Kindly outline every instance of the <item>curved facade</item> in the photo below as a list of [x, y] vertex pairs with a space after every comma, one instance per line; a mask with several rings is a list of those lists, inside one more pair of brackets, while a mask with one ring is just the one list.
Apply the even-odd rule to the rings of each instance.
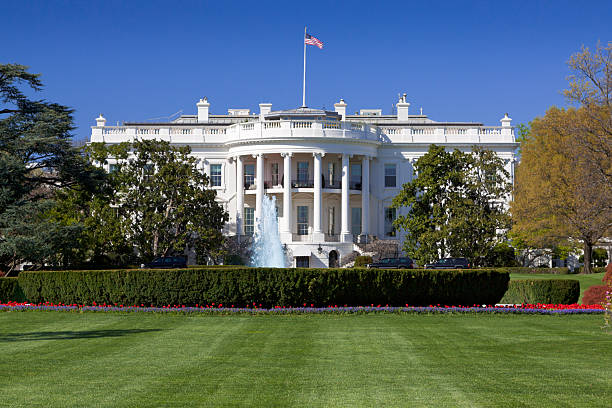
[[403, 95], [396, 105], [397, 115], [383, 115], [379, 109], [365, 109], [354, 115], [346, 115], [346, 103], [342, 100], [334, 105], [335, 111], [302, 108], [273, 112], [270, 104], [260, 104], [260, 112], [252, 115], [247, 109], [230, 109], [227, 115], [209, 115], [210, 105], [205, 97], [197, 103], [198, 115], [185, 115], [166, 123], [126, 123], [122, 126], [108, 126], [101, 115], [92, 129], [91, 142], [117, 143], [139, 139], [163, 139], [175, 144], [191, 146], [193, 156], [199, 157], [201, 167], [211, 178], [211, 183], [230, 215], [230, 221], [226, 228], [226, 234], [248, 235], [253, 233], [264, 193], [276, 198], [281, 239], [295, 266], [324, 267], [337, 262], [355, 249], [355, 243], [381, 239], [398, 241], [401, 247], [402, 233], [393, 229], [392, 221], [399, 214], [390, 208], [392, 200], [403, 184], [413, 179], [413, 162], [426, 152], [432, 143], [466, 151], [479, 146], [495, 151], [506, 163], [508, 172], [513, 176], [514, 152], [517, 146], [510, 118], [506, 114], [498, 127], [486, 127], [479, 123], [438, 123], [423, 115], [409, 115], [409, 105]]

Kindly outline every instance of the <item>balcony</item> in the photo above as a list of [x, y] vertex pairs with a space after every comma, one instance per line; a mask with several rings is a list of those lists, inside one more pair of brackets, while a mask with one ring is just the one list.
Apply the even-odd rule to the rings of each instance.
[[341, 189], [341, 179], [334, 179], [330, 181], [329, 179], [323, 178], [322, 181], [322, 188], [333, 189]]
[[313, 188], [314, 186], [314, 180], [312, 179], [298, 179], [296, 180], [292, 180], [292, 188]]
[[362, 184], [361, 180], [357, 181], [349, 181], [349, 189], [352, 190], [361, 190], [362, 188]]

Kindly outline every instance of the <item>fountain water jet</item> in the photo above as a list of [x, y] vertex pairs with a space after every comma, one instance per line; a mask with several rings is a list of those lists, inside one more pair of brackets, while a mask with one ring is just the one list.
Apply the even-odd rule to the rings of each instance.
[[253, 242], [251, 261], [251, 266], [260, 267], [277, 267], [282, 268], [286, 267], [285, 255], [282, 246], [278, 229], [278, 222], [276, 210], [276, 197], [270, 197], [264, 195], [262, 201], [262, 207], [259, 216]]

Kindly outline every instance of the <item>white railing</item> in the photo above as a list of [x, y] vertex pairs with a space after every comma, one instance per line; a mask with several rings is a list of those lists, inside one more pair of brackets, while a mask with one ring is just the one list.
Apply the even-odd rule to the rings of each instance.
[[410, 133], [414, 135], [431, 135], [435, 133], [435, 129], [433, 128], [410, 128]]
[[125, 134], [126, 132], [126, 128], [124, 127], [105, 127], [103, 130], [103, 134], [108, 135]]
[[310, 235], [304, 235], [296, 234], [292, 234], [292, 241], [295, 242], [309, 242], [310, 240]]
[[264, 129], [280, 129], [281, 127], [281, 123], [278, 121], [273, 121], [271, 122], [264, 122]]
[[214, 128], [206, 127], [208, 128], [204, 128], [204, 134], [213, 135], [217, 135], [226, 134], [227, 129], [225, 128]]
[[312, 128], [313, 121], [291, 121], [291, 127], [297, 129], [308, 129]]
[[159, 135], [160, 131], [160, 129], [158, 128], [139, 128], [136, 133], [139, 135]]
[[379, 129], [381, 129], [382, 133], [389, 135], [397, 135], [402, 134], [403, 131], [402, 128], [393, 128], [383, 127]]
[[467, 129], [465, 128], [456, 128], [451, 127], [447, 128], [444, 128], [444, 130], [445, 134], [450, 135], [464, 135], [467, 133]]
[[193, 133], [193, 129], [189, 128], [170, 128], [170, 132], [168, 132], [172, 135], [190, 135]]
[[327, 121], [323, 122], [323, 128], [326, 129], [341, 129], [341, 124], [340, 122], [336, 122]]
[[282, 136], [292, 138], [309, 138], [314, 137], [356, 139], [388, 143], [483, 143], [514, 142], [514, 129], [510, 127], [487, 127], [479, 126], [465, 127], [436, 125], [424, 126], [417, 125], [403, 127], [387, 126], [378, 127], [373, 125], [353, 122], [300, 120], [280, 120], [237, 123], [227, 126], [191, 125], [187, 127], [169, 125], [164, 127], [112, 126], [93, 128], [91, 141], [102, 141], [112, 143], [130, 141], [140, 137], [154, 137], [178, 143], [200, 143], [208, 141], [212, 143], [221, 143], [242, 140]]
[[483, 135], [500, 135], [501, 133], [501, 127], [481, 127], [483, 128], [478, 128], [478, 134]]

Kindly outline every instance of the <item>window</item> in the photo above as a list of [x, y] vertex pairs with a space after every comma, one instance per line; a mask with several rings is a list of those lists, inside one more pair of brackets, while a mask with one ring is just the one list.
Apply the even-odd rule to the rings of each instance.
[[297, 209], [297, 219], [298, 235], [308, 235], [308, 207], [306, 206], [298, 206]]
[[152, 176], [154, 173], [154, 165], [152, 164], [145, 164], [143, 167], [143, 179], [144, 181], [148, 181], [151, 180]]
[[279, 163], [272, 163], [271, 167], [272, 179], [272, 186], [275, 186], [280, 184], [279, 171]]
[[328, 208], [328, 234], [330, 235], [334, 235], [335, 233], [335, 206], [334, 208], [333, 206]]
[[220, 187], [221, 185], [221, 173], [222, 165], [220, 164], [211, 164], [210, 167], [211, 186], [216, 187]]
[[296, 258], [295, 256], [296, 263], [296, 267], [301, 268], [308, 268], [309, 266], [309, 257], [307, 256], [297, 256]]
[[255, 208], [245, 207], [244, 210], [244, 233], [247, 235], [253, 235], [254, 233], [254, 214]]
[[244, 185], [245, 189], [249, 189], [249, 187], [254, 185], [255, 177], [255, 165], [253, 164], [245, 164], [244, 167]]
[[395, 228], [393, 224], [393, 223], [396, 218], [396, 209], [394, 208], [389, 207], [385, 207], [384, 216], [385, 216], [384, 223], [384, 230], [385, 236], [390, 237], [394, 237], [396, 234]]
[[362, 178], [362, 171], [361, 164], [351, 164], [350, 167], [350, 189], [357, 189], [357, 190], [361, 189]]
[[308, 181], [309, 169], [309, 163], [307, 162], [298, 162], [297, 173], [297, 179], [299, 183], [305, 183]]
[[336, 167], [335, 163], [331, 162], [329, 163], [328, 164], [328, 175], [327, 173], [328, 186], [331, 188], [337, 188], [338, 184], [336, 178]]
[[362, 216], [361, 208], [351, 208], [351, 229], [353, 234], [361, 234], [361, 214]]
[[385, 164], [384, 168], [385, 180], [385, 187], [396, 187], [396, 164]]
[[119, 170], [119, 168], [118, 164], [109, 164], [109, 173], [111, 173], [115, 172]]

